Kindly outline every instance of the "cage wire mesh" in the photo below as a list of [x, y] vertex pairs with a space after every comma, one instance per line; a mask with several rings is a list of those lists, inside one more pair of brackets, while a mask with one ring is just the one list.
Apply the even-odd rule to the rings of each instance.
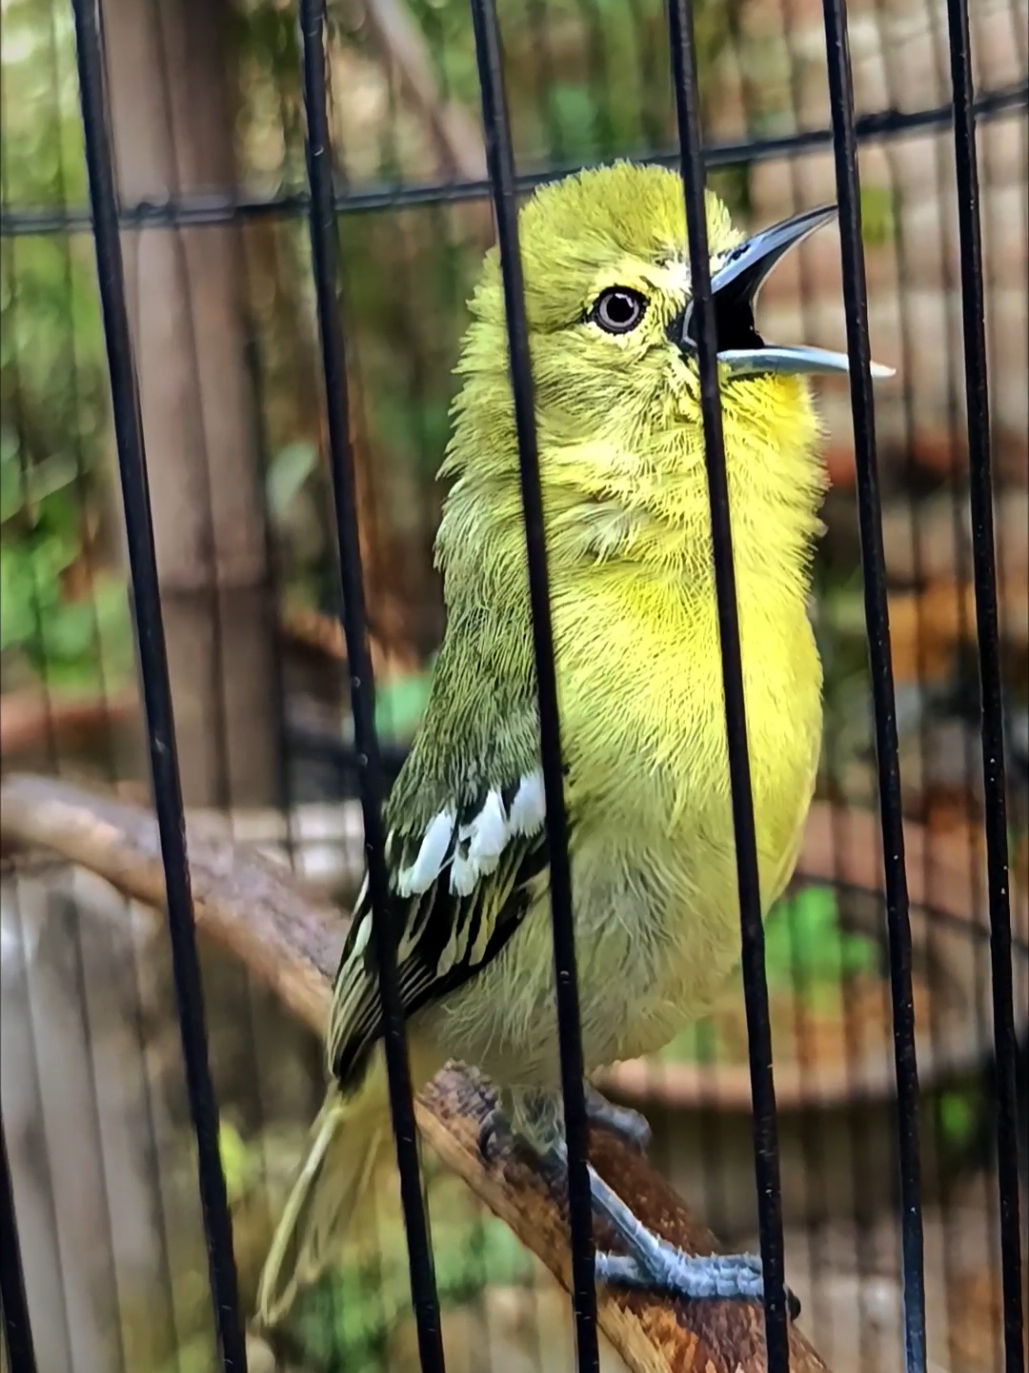
[[[364, 875], [360, 781], [373, 723], [386, 777], [395, 776], [422, 714], [445, 621], [432, 549], [466, 301], [494, 228], [472, 12], [465, 0], [356, 0], [329, 6], [323, 62], [338, 239], [339, 313], [312, 273], [303, 48], [294, 4], [105, 0], [100, 9], [128, 315], [138, 381], [182, 796], [194, 833], [292, 865], [323, 901], [349, 908]], [[810, 606], [824, 667], [825, 727], [818, 783], [795, 879], [765, 925], [787, 1280], [802, 1301], [801, 1325], [833, 1373], [976, 1373], [1023, 1367], [1004, 1343], [994, 1027], [949, 10], [939, 0], [854, 0], [848, 7], [871, 352], [898, 378], [876, 392], [875, 423], [911, 921], [927, 1354], [913, 1353], [905, 1318], [894, 1055], [879, 793], [862, 590], [855, 438], [847, 384], [815, 379], [831, 483]], [[4, 1357], [14, 1373], [27, 1367], [16, 1318], [12, 1193], [36, 1365], [42, 1373], [202, 1373], [221, 1365], [195, 1163], [220, 1145], [236, 1272], [215, 1272], [222, 1346], [230, 1351], [235, 1300], [251, 1311], [258, 1272], [324, 1083], [319, 1045], [261, 981], [200, 932], [211, 1094], [185, 1065], [174, 987], [189, 970], [188, 892], [169, 893], [176, 959], [167, 928], [85, 865], [10, 846], [1, 871]], [[2, 356], [0, 356], [0, 705], [6, 839], [19, 803], [12, 775], [25, 770], [151, 804], [147, 738], [137, 675], [109, 372], [90, 216], [73, 10], [60, 0], [2, 0]], [[1029, 414], [1027, 414], [1027, 7], [1018, 0], [976, 0], [968, 8], [977, 113], [1020, 1123], [1018, 1187], [1025, 1219], [1027, 1019], [1029, 1019]], [[668, 25], [660, 0], [498, 0], [514, 163], [522, 190], [581, 166], [628, 156], [680, 166]], [[823, 8], [806, 0], [698, 0], [691, 8], [708, 181], [746, 232], [838, 198]], [[615, 1065], [598, 1081], [611, 1097], [643, 1110], [652, 1125], [651, 1161], [732, 1251], [758, 1248], [743, 980], [737, 974], [714, 1011], [655, 1058]], [[502, 1223], [427, 1151], [422, 1152], [447, 1368], [504, 1371], [574, 1367], [572, 1313], [567, 1296]], [[376, 1246], [344, 1251], [289, 1327], [289, 1366], [306, 1373], [418, 1369], [406, 1242], [396, 1186], [383, 1186]], [[759, 302], [762, 334], [846, 351], [848, 340], [839, 236], [830, 228], [806, 241], [768, 280]], [[341, 613], [330, 468], [341, 457], [333, 404], [351, 449], [375, 689], [374, 717], [354, 720]], [[327, 317], [345, 337], [349, 406], [322, 386]], [[271, 1367], [262, 1343], [247, 1340], [251, 1369]], [[222, 1208], [217, 1186], [203, 1201], [209, 1224]]]

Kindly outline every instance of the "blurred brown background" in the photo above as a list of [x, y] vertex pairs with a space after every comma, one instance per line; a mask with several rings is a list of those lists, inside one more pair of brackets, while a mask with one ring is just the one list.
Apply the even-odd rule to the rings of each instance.
[[[294, 7], [282, 0], [102, 0], [123, 237], [186, 806], [236, 839], [281, 854], [346, 904], [361, 878], [346, 682], [337, 611], [320, 373], [304, 214], [303, 121]], [[897, 382], [876, 389], [878, 439], [916, 943], [933, 1373], [992, 1373], [999, 1366], [991, 1032], [947, 15], [941, 0], [853, 0], [850, 37], [859, 115], [884, 117], [861, 143], [862, 213], [873, 356], [897, 368]], [[152, 912], [130, 910], [98, 878], [6, 854], [0, 888], [1, 1091], [41, 1373], [205, 1373], [216, 1366], [166, 938]], [[2, 294], [0, 294], [0, 744], [4, 769], [37, 769], [144, 796], [148, 793], [68, 8], [61, 0], [1, 0]], [[418, 722], [443, 621], [431, 552], [464, 302], [492, 230], [488, 201], [459, 188], [484, 176], [470, 15], [464, 0], [344, 0], [330, 5], [330, 104], [342, 202], [342, 301], [379, 717], [392, 766]], [[812, 611], [825, 662], [828, 725], [802, 880], [770, 920], [769, 958], [791, 1279], [805, 1303], [805, 1326], [835, 1373], [901, 1369], [891, 1054], [849, 401], [846, 386], [821, 386], [833, 488]], [[1009, 781], [1017, 991], [1024, 1070], [1029, 917], [1029, 310], [1027, 310], [1027, 10], [1022, 0], [976, 0], [970, 5], [977, 94]], [[499, 0], [519, 169], [528, 173], [675, 150], [664, 14], [659, 0]], [[710, 177], [744, 227], [835, 198], [821, 8], [814, 0], [704, 0], [696, 6], [706, 138], [713, 148], [751, 145], [719, 158]], [[225, 1129], [244, 1296], [250, 1299], [275, 1208], [322, 1088], [319, 1048], [222, 956], [204, 947], [211, 1058]], [[623, 1066], [610, 1087], [652, 1117], [656, 1161], [727, 1242], [755, 1227], [740, 994], [656, 1063]], [[456, 1368], [571, 1368], [567, 1302], [501, 1227], [446, 1178], [431, 1189], [445, 1328]], [[296, 1368], [304, 1373], [415, 1368], [399, 1219], [384, 1203], [383, 1253], [373, 1268], [354, 1255], [310, 1301], [296, 1332]], [[761, 328], [772, 338], [845, 347], [838, 239], [833, 229], [812, 238], [767, 284]], [[800, 138], [787, 157], [763, 155], [762, 140]]]

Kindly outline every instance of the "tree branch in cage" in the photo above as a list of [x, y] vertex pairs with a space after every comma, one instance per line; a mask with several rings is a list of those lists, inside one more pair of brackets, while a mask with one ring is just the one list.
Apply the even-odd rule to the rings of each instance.
[[[338, 909], [272, 861], [216, 837], [208, 824], [192, 823], [187, 836], [197, 928], [234, 954], [312, 1029], [321, 1034], [328, 1020], [331, 983], [347, 926]], [[571, 1278], [567, 1214], [527, 1155], [498, 1140], [487, 1165], [480, 1150], [480, 1131], [493, 1103], [488, 1083], [475, 1071], [449, 1064], [416, 1099], [416, 1112], [423, 1137], [443, 1160], [567, 1288]], [[160, 909], [165, 892], [157, 823], [148, 809], [47, 778], [14, 774], [0, 785], [0, 840], [5, 847], [46, 848], [99, 875], [126, 896]], [[763, 1314], [757, 1305], [731, 1302], [670, 1303], [643, 1293], [600, 1290], [599, 1321], [603, 1333], [633, 1373], [765, 1373]], [[718, 1248], [712, 1234], [696, 1223], [678, 1197], [645, 1160], [606, 1131], [595, 1131], [591, 1140], [591, 1161], [649, 1228], [690, 1252], [711, 1252]], [[795, 1327], [791, 1334], [791, 1373], [825, 1373], [826, 1365]]]
[[364, 0], [362, 8], [369, 28], [383, 55], [395, 71], [409, 100], [425, 121], [431, 133], [444, 174], [467, 180], [476, 180], [485, 176], [485, 151], [478, 124], [466, 108], [452, 100], [446, 100], [439, 89], [430, 52], [424, 36], [401, 0]]

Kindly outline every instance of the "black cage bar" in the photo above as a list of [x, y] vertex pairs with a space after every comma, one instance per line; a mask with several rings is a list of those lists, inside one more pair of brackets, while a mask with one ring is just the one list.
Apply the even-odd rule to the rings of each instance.
[[854, 103], [846, 8], [842, 0], [824, 0], [830, 98], [835, 133], [834, 148], [839, 205], [848, 351], [851, 361], [851, 389], [868, 649], [872, 681], [890, 948], [893, 1025], [898, 1093], [898, 1153], [900, 1170], [906, 1351], [908, 1369], [920, 1373], [927, 1365], [918, 1109], [918, 1085], [912, 981], [912, 949], [905, 861], [896, 706], [891, 655], [876, 442], [856, 137], [854, 131]]
[[948, 0], [948, 12], [959, 220], [964, 361], [971, 484], [970, 493], [982, 726], [982, 763], [984, 783], [994, 1031], [997, 1059], [997, 1141], [1002, 1263], [1004, 1353], [1006, 1373], [1024, 1373], [1021, 1230], [1019, 1212], [1016, 1037], [1012, 981], [1012, 945], [1003, 710], [997, 594], [997, 562], [994, 533], [983, 264], [968, 0]]
[[669, 7], [670, 37], [686, 214], [692, 297], [699, 328], [696, 338], [711, 519], [720, 648], [722, 660], [731, 795], [741, 919], [742, 955], [754, 1121], [755, 1160], [764, 1287], [767, 1357], [770, 1373], [789, 1373], [789, 1356], [778, 1145], [756, 833], [750, 774], [738, 612], [718, 370], [718, 337], [711, 281], [692, 10], [686, 0], [671, 0]]
[[82, 117], [98, 273], [126, 529], [139, 666], [144, 699], [149, 757], [165, 878], [167, 912], [190, 1110], [197, 1143], [197, 1162], [216, 1332], [225, 1369], [245, 1373], [247, 1365], [225, 1179], [219, 1154], [218, 1115], [208, 1061], [204, 1003], [196, 941], [182, 799], [140, 409], [133, 358], [117, 216], [117, 198], [108, 135], [104, 64], [97, 6], [89, 0], [75, 0], [74, 12]]
[[540, 717], [540, 749], [545, 791], [562, 1087], [564, 1101], [573, 1274], [573, 1300], [579, 1373], [590, 1373], [599, 1368], [590, 1189], [587, 1167], [588, 1135], [584, 1089], [584, 1058], [580, 1032], [567, 823], [563, 795], [563, 769], [542, 498], [529, 339], [519, 247], [514, 161], [504, 82], [502, 47], [495, 0], [471, 0], [488, 166], [500, 252], [519, 458]]
[[[119, 204], [109, 140], [99, 6], [96, 0], [72, 0], [90, 208], [2, 211], [3, 235], [92, 229], [95, 247], [132, 584], [132, 605], [213, 1308], [223, 1368], [246, 1373], [245, 1339], [207, 1042], [144, 445], [118, 232], [126, 227], [204, 225], [272, 215], [307, 214], [312, 250], [354, 746], [332, 745], [344, 764], [356, 768], [378, 968], [384, 1041], [420, 1360], [425, 1373], [444, 1373], [439, 1301], [420, 1170], [381, 811], [386, 778], [399, 760], [379, 749], [359, 535], [343, 313], [339, 307], [339, 213], [491, 197], [499, 243], [525, 527], [544, 788], [567, 1158], [573, 1305], [579, 1373], [599, 1368], [587, 1118], [556, 674], [529, 336], [519, 252], [518, 197], [572, 165], [519, 176], [506, 98], [503, 35], [495, 0], [471, 0], [488, 178], [366, 188], [341, 187], [333, 159], [326, 74], [326, 0], [298, 0], [308, 188], [262, 200], [217, 193], [174, 198], [163, 204]], [[845, 0], [823, 0], [832, 127], [745, 142], [704, 145], [697, 82], [693, 7], [687, 0], [667, 0], [668, 35], [679, 146], [647, 159], [679, 168], [683, 179], [709, 496], [741, 920], [768, 1373], [789, 1373], [789, 1331], [768, 990], [718, 372], [718, 342], [704, 208], [705, 169], [832, 148], [839, 208], [867, 645], [873, 703], [891, 981], [906, 1373], [926, 1373], [927, 1354], [913, 956], [870, 357], [858, 142], [953, 125], [960, 233], [960, 273], [970, 472], [996, 1072], [1005, 1373], [1024, 1373], [1014, 999], [1002, 692], [976, 121], [1029, 109], [1026, 82], [976, 97], [973, 90], [968, 0], [948, 0], [952, 103], [924, 111], [855, 116]], [[7, 1153], [0, 1126], [0, 1297], [11, 1373], [35, 1373]]]
[[3, 1317], [3, 1331], [6, 1350], [12, 1369], [34, 1373], [36, 1362], [22, 1262], [12, 1182], [3, 1123], [0, 1117], [0, 1238], [0, 1307]]
[[421, 1189], [412, 1088], [406, 1048], [403, 1013], [396, 972], [396, 932], [390, 925], [385, 844], [381, 815], [382, 786], [361, 567], [353, 469], [348, 432], [348, 408], [343, 337], [336, 292], [336, 226], [332, 203], [333, 166], [328, 127], [324, 40], [325, 0], [300, 0], [304, 94], [307, 116], [307, 157], [311, 191], [310, 228], [328, 419], [334, 509], [342, 582], [342, 602], [358, 760], [366, 859], [379, 973], [390, 1098], [409, 1251], [411, 1280], [422, 1366], [431, 1373], [442, 1373], [444, 1366], [439, 1314], [427, 1220]]

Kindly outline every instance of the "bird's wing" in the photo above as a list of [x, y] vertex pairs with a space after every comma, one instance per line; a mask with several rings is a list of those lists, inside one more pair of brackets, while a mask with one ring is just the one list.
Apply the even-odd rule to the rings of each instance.
[[[523, 920], [530, 904], [532, 887], [548, 865], [542, 773], [533, 771], [505, 786], [484, 789], [468, 804], [443, 808], [415, 833], [389, 832], [386, 849], [390, 880], [390, 916], [398, 929], [397, 968], [401, 1002], [408, 1016], [469, 980], [499, 953]], [[383, 1031], [371, 907], [366, 878], [360, 893], [335, 983], [328, 1039], [328, 1058], [334, 1077], [344, 1085], [360, 1075], [368, 1053]]]

